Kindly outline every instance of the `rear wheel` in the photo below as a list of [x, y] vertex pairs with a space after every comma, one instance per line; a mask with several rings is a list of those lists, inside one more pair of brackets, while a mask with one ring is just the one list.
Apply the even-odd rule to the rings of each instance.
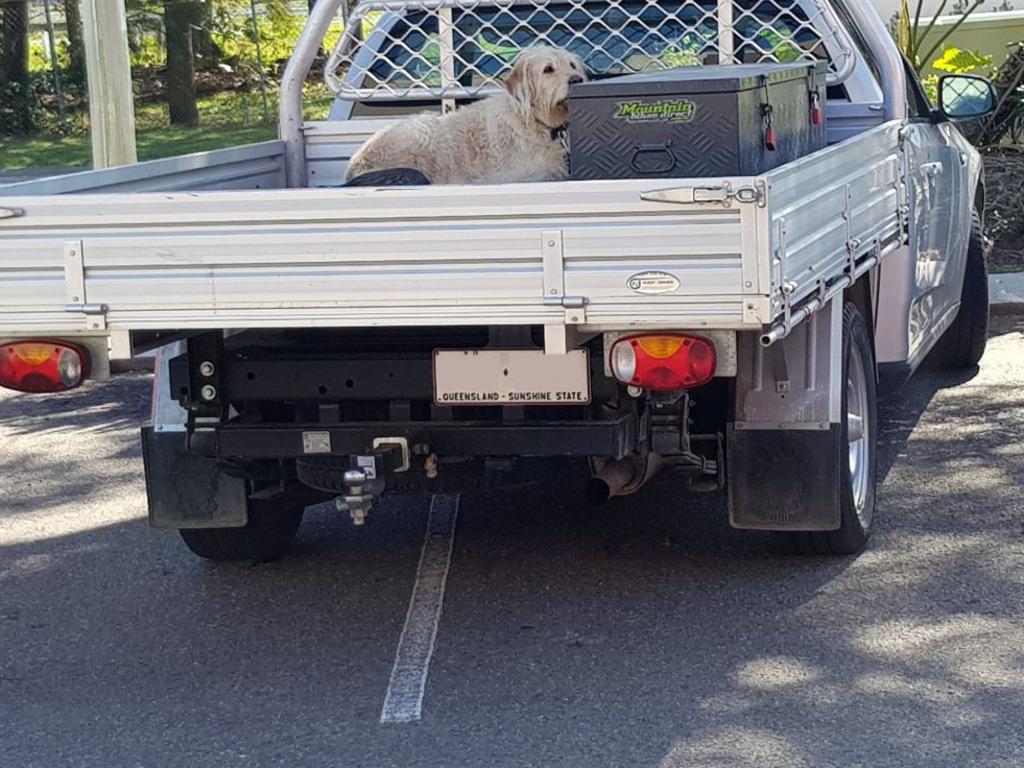
[[302, 519], [304, 507], [301, 502], [283, 495], [272, 499], [249, 500], [248, 506], [248, 522], [244, 527], [223, 528], [181, 529], [180, 534], [188, 548], [199, 557], [217, 561], [269, 561], [281, 557], [291, 545]]
[[980, 218], [976, 211], [972, 212], [971, 229], [959, 310], [957, 317], [936, 345], [936, 360], [944, 368], [958, 369], [973, 368], [980, 362], [986, 348], [989, 320], [989, 302], [987, 269], [985, 255], [985, 246]]
[[860, 552], [869, 537], [874, 516], [877, 469], [876, 451], [877, 417], [875, 367], [872, 346], [863, 317], [854, 305], [846, 304], [843, 314], [843, 375], [845, 384], [843, 388], [840, 461], [844, 462], [842, 477], [840, 528], [832, 531], [796, 532], [789, 534], [796, 550], [802, 554], [845, 555]]

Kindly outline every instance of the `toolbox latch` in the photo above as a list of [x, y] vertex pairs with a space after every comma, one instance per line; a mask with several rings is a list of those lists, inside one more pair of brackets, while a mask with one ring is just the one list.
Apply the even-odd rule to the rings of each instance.
[[729, 208], [734, 200], [739, 203], [755, 203], [763, 208], [765, 201], [764, 183], [759, 181], [752, 185], [734, 187], [728, 182], [722, 184], [696, 187], [679, 187], [643, 192], [640, 196], [644, 201], [682, 204], [718, 204]]

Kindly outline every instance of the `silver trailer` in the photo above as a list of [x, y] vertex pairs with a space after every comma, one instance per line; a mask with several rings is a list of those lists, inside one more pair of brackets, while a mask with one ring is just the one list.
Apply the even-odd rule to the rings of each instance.
[[[99, 374], [107, 334], [128, 331], [137, 350], [159, 347], [152, 423], [143, 432], [152, 523], [177, 528], [196, 553], [211, 558], [265, 558], [283, 553], [309, 500], [332, 497], [360, 524], [381, 493], [434, 488], [440, 475], [455, 482], [536, 462], [588, 461], [594, 474], [587, 491], [595, 500], [636, 491], [660, 468], [694, 490], [726, 490], [733, 526], [786, 532], [803, 552], [856, 552], [868, 537], [874, 512], [876, 383], [906, 379], [931, 350], [948, 366], [974, 366], [983, 352], [988, 310], [980, 223], [985, 207], [979, 157], [953, 123], [990, 109], [991, 87], [978, 77], [948, 77], [940, 84], [941, 108], [933, 110], [870, 4], [862, 0], [609, 0], [557, 3], [528, 0], [363, 0], [326, 61], [325, 80], [338, 97], [327, 122], [302, 122], [302, 87], [341, 1], [319, 0], [284, 75], [278, 141], [0, 187], [0, 337], [12, 358], [38, 341], [63, 341]], [[496, 90], [517, 50], [540, 41], [573, 49], [598, 75], [641, 71], [674, 65], [803, 59], [829, 62], [828, 148], [759, 176], [401, 188], [341, 188], [345, 164], [366, 137], [413, 110], [447, 110]], [[700, 366], [693, 350], [709, 350], [714, 364], [701, 379], [663, 389], [643, 377], [643, 365]]]

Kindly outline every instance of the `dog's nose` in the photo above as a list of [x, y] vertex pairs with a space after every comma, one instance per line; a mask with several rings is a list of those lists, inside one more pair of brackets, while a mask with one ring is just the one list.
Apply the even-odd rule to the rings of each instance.
[[583, 77], [577, 74], [570, 76], [568, 81], [570, 85], [577, 84], [583, 82]]

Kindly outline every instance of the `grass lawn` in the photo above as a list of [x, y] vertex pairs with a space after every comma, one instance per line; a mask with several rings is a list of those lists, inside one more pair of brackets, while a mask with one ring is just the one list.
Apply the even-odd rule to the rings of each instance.
[[[249, 126], [234, 126], [220, 125], [205, 127], [190, 127], [172, 126], [137, 130], [137, 144], [139, 161], [149, 160], [275, 139], [277, 132], [276, 125], [261, 124]], [[38, 136], [24, 138], [0, 139], [0, 170], [17, 170], [33, 167], [64, 166], [89, 166], [91, 162], [91, 147], [89, 137], [85, 135], [68, 137]]]
[[[200, 127], [170, 126], [166, 103], [137, 100], [135, 107], [137, 148], [140, 161], [157, 159], [269, 140], [276, 138], [277, 91], [273, 88], [268, 94], [269, 122], [261, 122], [262, 104], [257, 93], [224, 91], [199, 98]], [[0, 138], [0, 171], [14, 171], [35, 167], [91, 166], [91, 152], [86, 112], [75, 112], [69, 116], [73, 131], [70, 136], [40, 134], [26, 137]], [[325, 119], [333, 98], [324, 85], [311, 85], [306, 88], [304, 103], [306, 120]]]

